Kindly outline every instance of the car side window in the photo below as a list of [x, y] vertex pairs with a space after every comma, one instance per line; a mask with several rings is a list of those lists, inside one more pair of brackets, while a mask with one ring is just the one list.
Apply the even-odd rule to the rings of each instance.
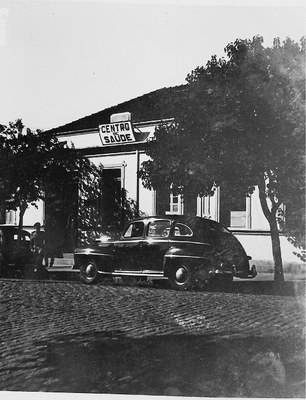
[[125, 238], [134, 238], [141, 237], [143, 236], [144, 228], [144, 223], [139, 221], [136, 222], [132, 223], [127, 227], [127, 228], [123, 236]]
[[153, 221], [149, 223], [148, 227], [148, 231], [147, 236], [150, 237], [168, 237], [170, 232], [170, 226], [171, 224], [169, 220], [156, 220], [158, 221]]
[[[21, 232], [20, 235], [20, 240], [23, 241], [29, 241], [30, 239], [28, 235], [27, 235], [23, 232]], [[18, 233], [15, 233], [14, 236], [14, 241], [18, 241]]]
[[193, 236], [193, 232], [190, 227], [182, 223], [176, 223], [174, 229], [174, 236], [179, 237], [189, 237]]
[[18, 240], [18, 234], [14, 234], [14, 243], [19, 244], [24, 247], [27, 247], [30, 243], [30, 238], [29, 234], [25, 233], [26, 232], [21, 232], [20, 237], [20, 243]]

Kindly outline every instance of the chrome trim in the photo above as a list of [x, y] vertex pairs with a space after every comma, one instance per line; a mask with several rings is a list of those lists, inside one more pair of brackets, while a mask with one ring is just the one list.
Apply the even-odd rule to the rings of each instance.
[[210, 246], [210, 244], [209, 243], [201, 242], [188, 241], [182, 240], [171, 240], [170, 238], [169, 242], [172, 243], [178, 243], [189, 244], [204, 245]]
[[157, 274], [161, 274], [163, 272], [159, 270], [143, 270], [142, 273], [145, 274], [155, 274], [153, 275]]
[[235, 273], [234, 275], [233, 271], [224, 270], [216, 269], [217, 270], [213, 270], [209, 271], [209, 274], [214, 275], [231, 275], [235, 276]]
[[57, 266], [55, 267], [47, 267], [46, 270], [48, 272], [69, 272], [73, 273], [81, 271], [78, 269], [74, 269], [74, 266], [69, 267], [65, 267]]
[[[105, 242], [108, 244], [112, 244], [114, 245], [131, 243], [138, 242], [140, 241], [149, 244], [157, 242], [166, 242], [173, 243], [188, 244], [205, 245], [210, 246], [210, 244], [205, 242], [199, 242], [183, 240], [177, 240], [168, 238], [144, 237], [139, 237], [131, 239], [125, 238], [125, 240], [120, 240], [113, 242]], [[102, 247], [104, 246], [98, 243], [98, 246]], [[80, 253], [76, 253], [74, 254], [78, 254]]]
[[74, 255], [84, 255], [89, 256], [93, 255], [98, 256], [102, 256], [113, 257], [113, 255], [112, 254], [108, 254], [93, 252], [76, 252], [78, 253], [74, 253]]
[[117, 270], [113, 272], [102, 271], [98, 271], [99, 274], [109, 275], [120, 276], [130, 276], [149, 277], [158, 278], [163, 279], [161, 278], [167, 279], [159, 270], [158, 273], [150, 272], [152, 273], [145, 273], [141, 271], [121, 271]]
[[169, 254], [171, 255], [166, 255], [163, 257], [168, 258], [190, 258], [201, 259], [205, 259], [205, 257], [203, 256], [199, 256], [179, 255], [173, 254], [175, 255]]
[[138, 238], [127, 240], [122, 240], [115, 242], [115, 244], [120, 243], [128, 243], [141, 241], [150, 244], [153, 242], [169, 242], [169, 244], [173, 243], [188, 244], [205, 245], [210, 246], [210, 244], [205, 242], [199, 242], [183, 240], [178, 240], [168, 238], [170, 237], [161, 238], [151, 237], [148, 237], [144, 238]]
[[169, 242], [169, 239], [165, 238], [166, 239], [156, 238], [151, 237], [149, 238], [139, 238], [128, 240], [124, 240], [116, 242], [115, 244], [121, 243], [125, 244], [128, 243], [141, 242], [146, 244], [150, 244], [154, 242]]

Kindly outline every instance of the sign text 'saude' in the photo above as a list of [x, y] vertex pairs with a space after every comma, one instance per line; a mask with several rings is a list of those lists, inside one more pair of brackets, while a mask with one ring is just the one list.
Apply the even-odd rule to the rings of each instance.
[[99, 125], [99, 129], [101, 141], [103, 145], [107, 145], [126, 144], [130, 142], [135, 142], [135, 138], [131, 122], [114, 123]]

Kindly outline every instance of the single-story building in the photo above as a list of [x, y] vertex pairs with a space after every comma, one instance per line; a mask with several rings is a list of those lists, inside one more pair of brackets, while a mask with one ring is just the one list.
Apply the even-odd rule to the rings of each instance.
[[[272, 248], [268, 223], [262, 211], [257, 190], [249, 197], [238, 199], [233, 205], [226, 201], [227, 195], [225, 189], [217, 187], [213, 196], [200, 197], [193, 194], [180, 195], [174, 192], [168, 186], [159, 191], [145, 189], [139, 177], [138, 171], [143, 161], [148, 160], [145, 150], [147, 141], [153, 139], [155, 129], [159, 124], [173, 121], [170, 104], [172, 97], [184, 91], [184, 85], [172, 88], [163, 88], [82, 118], [51, 130], [60, 140], [70, 143], [92, 162], [96, 165], [101, 167], [101, 178], [103, 185], [104, 204], [108, 204], [108, 209], [104, 210], [106, 219], [112, 219], [113, 210], [109, 205], [120, 203], [123, 190], [129, 200], [136, 202], [137, 213], [148, 215], [181, 214], [191, 214], [210, 218], [220, 222], [234, 232], [252, 258], [259, 272], [273, 270]], [[303, 272], [303, 265], [295, 253], [296, 249], [281, 235], [282, 253], [285, 271], [290, 272]], [[25, 214], [25, 225], [33, 226], [34, 222], [39, 221], [44, 224], [46, 209], [45, 205], [41, 203], [37, 209], [32, 209]], [[7, 215], [7, 222], [16, 223], [16, 215], [12, 212]]]

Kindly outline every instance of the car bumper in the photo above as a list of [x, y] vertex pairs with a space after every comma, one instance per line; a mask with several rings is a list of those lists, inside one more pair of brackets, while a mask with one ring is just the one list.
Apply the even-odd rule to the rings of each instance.
[[212, 276], [233, 275], [231, 276], [243, 279], [252, 279], [256, 277], [257, 273], [255, 265], [251, 266], [253, 267], [246, 269], [248, 270], [238, 270], [234, 267], [231, 269], [225, 269], [219, 268], [209, 271], [209, 274]]
[[257, 273], [255, 265], [253, 265], [247, 272], [243, 271], [235, 271], [234, 273], [234, 277], [240, 278], [243, 279], [252, 279], [256, 277], [257, 275]]

